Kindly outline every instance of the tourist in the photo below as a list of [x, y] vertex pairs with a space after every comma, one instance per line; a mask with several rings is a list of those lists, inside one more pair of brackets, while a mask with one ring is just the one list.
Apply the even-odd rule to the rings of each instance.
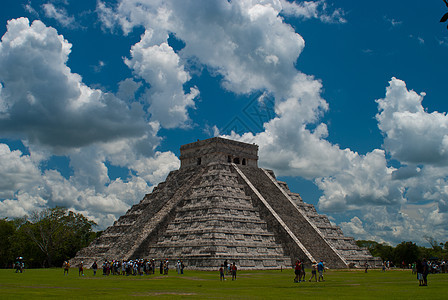
[[16, 269], [15, 273], [20, 273], [18, 272], [22, 273], [22, 265], [20, 261], [17, 261], [15, 264], [15, 271]]
[[221, 281], [225, 280], [224, 273], [224, 265], [223, 263], [219, 269], [220, 277], [220, 281]]
[[71, 264], [67, 261], [64, 261], [63, 267], [64, 269], [64, 277], [67, 273], [68, 276], [70, 265]]
[[142, 276], [144, 272], [143, 268], [143, 264], [142, 260], [140, 260], [136, 262], [138, 273], [139, 276]]
[[412, 266], [412, 274], [416, 274], [417, 273], [416, 270], [416, 263], [414, 263], [416, 262], [412, 263], [411, 268]]
[[144, 273], [147, 275], [149, 275], [151, 271], [151, 263], [150, 261], [145, 259], [144, 262]]
[[364, 265], [365, 271], [366, 274], [368, 271], [368, 269], [369, 265], [367, 261], [366, 261]]
[[83, 261], [81, 261], [78, 266], [79, 274], [80, 277], [81, 275], [84, 276], [83, 269]]
[[180, 275], [180, 271], [181, 267], [180, 260], [178, 260], [176, 264], [176, 270], [178, 275]]
[[184, 274], [184, 270], [185, 266], [182, 260], [180, 261], [181, 263], [181, 274]]
[[135, 276], [138, 274], [138, 261], [136, 260], [134, 261], [132, 261], [132, 266], [131, 264], [132, 270], [132, 275]]
[[116, 260], [114, 264], [114, 274], [116, 275], [120, 275], [121, 273], [121, 261], [117, 260]]
[[98, 266], [96, 261], [95, 260], [91, 267], [93, 271], [93, 275], [96, 276], [96, 271], [97, 273]]
[[126, 274], [126, 270], [127, 262], [126, 260], [123, 260], [121, 264], [121, 275], [125, 275]]
[[163, 275], [164, 268], [164, 264], [163, 260], [161, 260], [159, 268], [160, 270], [160, 275]]
[[169, 262], [170, 261], [166, 260], [163, 266], [164, 268], [164, 275], [168, 275], [169, 267]]
[[427, 286], [427, 277], [429, 273], [429, 266], [427, 261], [425, 257], [423, 260], [423, 286]]
[[294, 267], [295, 278], [294, 279], [294, 283], [298, 283], [299, 281], [299, 277], [301, 270], [300, 271], [301, 265], [300, 267], [300, 262], [301, 261], [297, 260]]
[[226, 275], [228, 275], [228, 265], [227, 258], [224, 262], [224, 267]]
[[416, 266], [417, 278], [419, 282], [419, 286], [422, 286], [423, 284], [423, 265], [421, 261], [419, 259], [416, 264]]
[[299, 282], [303, 281], [304, 282], [306, 281], [305, 276], [306, 276], [305, 269], [304, 260], [302, 260], [300, 261], [301, 267], [301, 269], [299, 277]]
[[130, 276], [132, 273], [132, 260], [128, 260], [130, 261], [127, 261], [126, 266], [126, 276]]
[[309, 282], [311, 282], [313, 278], [314, 278], [317, 283], [317, 264], [314, 260], [312, 263], [312, 275], [310, 279], [309, 278]]
[[321, 260], [317, 265], [317, 267], [319, 275], [318, 279], [319, 283], [321, 281], [325, 281], [323, 275], [324, 270], [325, 272], [325, 266], [324, 268], [323, 260]]
[[234, 263], [236, 262], [234, 262], [231, 268], [232, 278], [232, 280], [236, 280], [237, 268], [236, 264]]

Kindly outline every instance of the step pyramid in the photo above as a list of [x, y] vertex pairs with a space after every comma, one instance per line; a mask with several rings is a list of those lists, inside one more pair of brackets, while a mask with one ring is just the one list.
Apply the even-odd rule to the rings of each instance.
[[286, 183], [277, 180], [273, 172], [258, 167], [258, 146], [217, 137], [181, 146], [181, 168], [173, 172], [139, 203], [133, 206], [100, 236], [80, 252], [70, 262], [75, 265], [82, 261], [88, 266], [95, 261], [111, 260], [148, 259], [175, 261], [181, 259], [190, 269], [215, 269], [226, 260], [233, 262], [244, 269], [289, 268], [298, 258], [309, 262], [323, 260], [329, 268], [344, 268], [363, 265], [367, 261], [371, 266], [382, 264], [378, 258], [373, 258], [367, 250], [358, 248], [353, 238], [345, 237], [339, 227], [332, 225], [326, 216], [318, 214], [313, 205], [304, 203], [299, 194], [291, 192]]

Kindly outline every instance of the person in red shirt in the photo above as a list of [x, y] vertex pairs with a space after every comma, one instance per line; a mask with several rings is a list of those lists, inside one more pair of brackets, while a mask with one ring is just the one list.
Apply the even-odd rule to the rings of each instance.
[[299, 277], [301, 273], [301, 265], [299, 260], [297, 260], [295, 264], [294, 270], [295, 276], [294, 281], [295, 283], [299, 282]]
[[220, 277], [220, 281], [221, 281], [225, 280], [224, 273], [224, 266], [223, 263], [219, 269]]
[[231, 268], [232, 276], [232, 280], [236, 280], [237, 267], [235, 263], [236, 262], [234, 262]]

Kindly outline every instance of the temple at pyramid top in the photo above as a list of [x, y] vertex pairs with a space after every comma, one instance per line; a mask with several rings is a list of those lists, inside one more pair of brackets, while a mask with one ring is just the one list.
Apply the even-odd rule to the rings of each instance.
[[245, 165], [253, 167], [257, 167], [258, 155], [258, 145], [245, 143], [218, 137], [208, 139], [180, 146], [180, 152], [181, 168], [202, 165], [206, 165], [213, 162], [220, 163], [234, 163], [238, 165]]

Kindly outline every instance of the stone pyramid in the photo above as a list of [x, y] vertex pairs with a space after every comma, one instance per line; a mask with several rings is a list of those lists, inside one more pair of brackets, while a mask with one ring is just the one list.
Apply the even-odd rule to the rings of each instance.
[[139, 203], [133, 206], [100, 236], [87, 247], [79, 251], [71, 262], [73, 266], [82, 261], [88, 266], [94, 261], [146, 258], [158, 260], [166, 259], [173, 262], [181, 258], [190, 269], [215, 269], [226, 260], [234, 262], [242, 269], [289, 268], [298, 257], [309, 262], [323, 260], [329, 268], [344, 268], [363, 265], [367, 261], [371, 266], [380, 264], [381, 260], [372, 257], [366, 249], [360, 249], [352, 238], [344, 237], [340, 228], [331, 224], [326, 216], [318, 214], [313, 205], [304, 203], [299, 194], [292, 193], [284, 182], [278, 181], [272, 171], [258, 168], [258, 146], [217, 137], [181, 146], [181, 168], [173, 172]]

